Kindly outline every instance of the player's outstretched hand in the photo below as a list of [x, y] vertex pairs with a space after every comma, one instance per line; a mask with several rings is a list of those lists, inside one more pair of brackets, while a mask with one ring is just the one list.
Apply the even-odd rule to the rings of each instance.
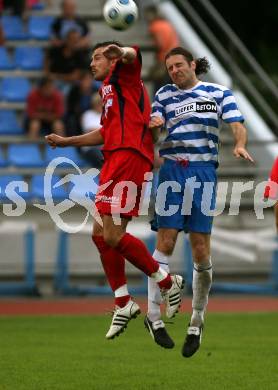
[[119, 59], [122, 58], [123, 54], [123, 49], [120, 47], [114, 44], [110, 44], [103, 50], [103, 54], [107, 59], [111, 60], [115, 59]]
[[57, 147], [63, 147], [67, 146], [67, 137], [63, 137], [53, 133], [52, 134], [45, 136], [46, 141], [53, 149]]
[[236, 158], [243, 158], [250, 161], [250, 162], [254, 163], [254, 161], [253, 159], [244, 147], [235, 147], [233, 153]]
[[158, 116], [152, 116], [150, 121], [149, 123], [149, 127], [151, 130], [154, 129], [159, 129], [164, 126], [164, 119]]

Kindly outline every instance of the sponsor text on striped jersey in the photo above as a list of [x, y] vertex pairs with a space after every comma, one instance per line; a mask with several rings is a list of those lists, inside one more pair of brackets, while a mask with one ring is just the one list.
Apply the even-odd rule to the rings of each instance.
[[174, 84], [168, 84], [159, 89], [156, 94], [152, 108], [152, 116], [162, 116], [165, 120], [168, 133], [167, 137], [162, 143], [160, 149], [160, 156], [171, 159], [185, 159], [191, 162], [218, 162], [218, 151], [219, 131], [222, 119], [225, 123], [239, 122], [243, 122], [244, 118], [240, 112], [234, 97], [232, 91], [225, 87], [217, 84], [199, 81], [193, 88], [185, 90], [180, 89]]

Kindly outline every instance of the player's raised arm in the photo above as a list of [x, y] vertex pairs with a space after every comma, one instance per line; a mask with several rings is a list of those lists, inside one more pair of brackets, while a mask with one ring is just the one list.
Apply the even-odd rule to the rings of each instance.
[[77, 147], [88, 146], [94, 146], [103, 144], [104, 140], [102, 135], [101, 133], [101, 129], [98, 129], [85, 134], [84, 135], [68, 137], [63, 137], [56, 134], [51, 134], [45, 137], [46, 141], [52, 148], [61, 147], [73, 146]]
[[114, 44], [110, 44], [103, 50], [103, 54], [107, 59], [111, 60], [115, 59], [117, 60], [121, 59], [123, 63], [127, 63], [128, 64], [133, 63], [135, 59], [137, 54], [135, 49], [131, 47], [120, 47]]
[[236, 158], [240, 158], [241, 157], [254, 163], [253, 159], [248, 152], [246, 148], [247, 138], [247, 131], [243, 124], [239, 122], [233, 122], [229, 124], [233, 132], [234, 137], [235, 141], [235, 146], [233, 152], [233, 153]]

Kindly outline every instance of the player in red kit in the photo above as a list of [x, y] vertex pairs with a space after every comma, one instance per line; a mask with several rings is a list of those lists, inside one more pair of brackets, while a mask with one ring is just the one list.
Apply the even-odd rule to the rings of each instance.
[[[125, 232], [128, 222], [133, 217], [138, 215], [139, 203], [144, 175], [152, 170], [153, 160], [153, 143], [152, 134], [149, 128], [150, 110], [150, 102], [141, 78], [141, 70], [142, 64], [140, 50], [136, 47], [123, 47], [115, 42], [104, 42], [96, 45], [93, 50], [91, 65], [91, 69], [95, 79], [103, 81], [100, 92], [103, 102], [103, 111], [100, 129], [80, 136], [70, 137], [62, 137], [52, 134], [46, 137], [47, 142], [53, 147], [60, 146], [90, 146], [103, 144], [104, 164], [100, 174], [100, 186], [107, 185], [105, 189], [97, 193], [96, 200], [96, 206], [102, 218], [102, 226], [95, 221], [92, 238], [99, 251], [105, 273], [115, 296], [115, 309], [111, 325], [106, 335], [106, 339], [112, 339], [123, 331], [131, 319], [136, 317], [140, 312], [140, 308], [131, 298], [128, 291], [125, 273], [125, 259], [156, 281], [161, 289], [166, 305], [166, 314], [169, 318], [173, 317], [179, 308], [181, 300], [181, 291], [183, 287], [183, 279], [180, 275], [170, 276], [149, 253], [144, 244], [135, 237]], [[123, 182], [133, 183], [132, 188], [126, 187]]]

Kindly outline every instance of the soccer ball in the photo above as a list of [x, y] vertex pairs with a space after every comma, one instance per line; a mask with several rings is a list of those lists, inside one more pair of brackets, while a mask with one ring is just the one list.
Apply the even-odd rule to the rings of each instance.
[[138, 17], [138, 9], [136, 3], [132, 0], [108, 0], [105, 4], [103, 10], [103, 15], [108, 25], [112, 28], [116, 30], [127, 30], [130, 26], [134, 24]]

